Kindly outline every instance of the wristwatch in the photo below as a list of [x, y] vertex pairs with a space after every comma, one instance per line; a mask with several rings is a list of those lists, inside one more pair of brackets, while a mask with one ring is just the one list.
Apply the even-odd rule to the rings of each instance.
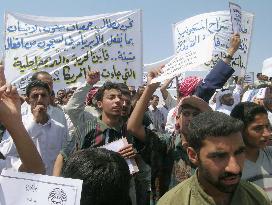
[[228, 53], [227, 52], [225, 58], [232, 60], [233, 60], [233, 57]]

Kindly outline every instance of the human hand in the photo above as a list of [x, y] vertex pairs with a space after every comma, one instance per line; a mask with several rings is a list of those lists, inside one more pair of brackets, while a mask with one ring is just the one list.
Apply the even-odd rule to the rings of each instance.
[[238, 33], [236, 33], [232, 35], [230, 39], [230, 47], [228, 49], [228, 54], [231, 56], [233, 56], [238, 49], [240, 45], [241, 41], [240, 36]]
[[88, 84], [93, 85], [100, 81], [100, 72], [98, 71], [91, 71], [87, 73], [86, 81]]
[[19, 122], [21, 122], [21, 104], [20, 97], [15, 86], [11, 86], [10, 84], [7, 84], [0, 87], [0, 122], [9, 130], [10, 127], [15, 125]]
[[132, 144], [129, 144], [127, 145], [121, 149], [120, 149], [118, 153], [123, 157], [126, 159], [133, 158], [134, 158], [136, 154], [133, 148]]
[[148, 72], [147, 79], [147, 86], [156, 89], [159, 87], [160, 83], [161, 82], [153, 83], [151, 85], [151, 81], [162, 73], [162, 69], [164, 66], [164, 65], [157, 68], [153, 69]]
[[36, 105], [32, 111], [32, 112], [34, 119], [37, 123], [44, 124], [48, 121], [49, 118], [47, 112], [47, 107], [45, 105], [39, 104], [37, 105]]

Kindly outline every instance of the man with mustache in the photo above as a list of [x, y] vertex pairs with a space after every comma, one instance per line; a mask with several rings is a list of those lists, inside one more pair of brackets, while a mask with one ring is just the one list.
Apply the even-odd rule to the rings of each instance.
[[243, 127], [243, 123], [239, 120], [233, 118], [223, 113], [217, 112], [204, 112], [193, 118], [189, 126], [188, 146], [187, 151], [189, 158], [198, 168], [193, 176], [184, 181], [168, 192], [159, 200], [159, 205], [197, 204], [208, 205], [242, 204], [253, 205], [261, 205], [270, 204], [269, 200], [265, 192], [260, 188], [252, 183], [240, 180], [245, 158], [245, 145], [242, 136], [241, 131]]
[[[51, 118], [47, 111], [50, 103], [50, 95], [51, 91], [47, 83], [37, 80], [29, 83], [26, 88], [26, 101], [30, 106], [31, 113], [30, 111], [25, 115], [22, 116], [22, 121], [27, 131], [37, 148], [40, 154], [45, 165], [46, 173], [48, 175], [52, 175], [54, 163], [59, 152], [65, 139], [66, 139], [68, 134], [67, 129], [64, 125]], [[7, 132], [7, 139], [1, 142], [0, 147], [1, 152], [6, 156], [11, 156], [18, 157], [18, 154], [16, 150], [15, 145], [12, 139]]]
[[256, 104], [252, 102], [243, 102], [235, 106], [231, 113], [232, 117], [242, 120], [244, 123], [244, 128], [242, 134], [246, 147], [245, 154], [246, 158], [244, 167], [243, 172], [243, 179], [252, 182], [257, 185], [264, 189], [272, 202], [272, 178], [271, 180], [272, 172], [272, 148], [268, 144], [270, 140], [271, 134], [271, 127], [266, 109], [262, 106]]

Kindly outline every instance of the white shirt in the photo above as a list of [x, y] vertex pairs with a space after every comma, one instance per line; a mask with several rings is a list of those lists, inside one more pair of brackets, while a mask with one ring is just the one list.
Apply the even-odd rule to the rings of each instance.
[[168, 112], [166, 125], [165, 128], [166, 132], [170, 133], [171, 134], [175, 131], [176, 117], [175, 118], [174, 113], [176, 109], [176, 107], [173, 108]]
[[[53, 168], [55, 160], [61, 149], [62, 145], [64, 141], [67, 137], [68, 133], [67, 127], [51, 118], [49, 119], [47, 123], [43, 124], [36, 123], [33, 119], [32, 113], [28, 113], [28, 114], [23, 116], [22, 119], [24, 125], [28, 133], [32, 139], [37, 149], [40, 154], [46, 169], [46, 175], [52, 175]], [[0, 150], [4, 156], [8, 156], [19, 157], [16, 148], [10, 135], [6, 133], [7, 138], [1, 142], [0, 146]]]

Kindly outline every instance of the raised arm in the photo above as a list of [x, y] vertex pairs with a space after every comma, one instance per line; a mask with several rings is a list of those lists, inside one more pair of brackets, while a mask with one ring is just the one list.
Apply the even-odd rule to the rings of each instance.
[[159, 83], [150, 84], [150, 81], [154, 78], [161, 72], [161, 67], [157, 69], [152, 70], [148, 73], [147, 82], [148, 80], [147, 85], [142, 95], [139, 100], [138, 100], [134, 109], [128, 121], [127, 128], [127, 130], [140, 140], [145, 142], [145, 128], [143, 124], [143, 120], [144, 114], [146, 110], [150, 99], [153, 94], [159, 86]]
[[167, 80], [165, 80], [163, 84], [161, 86], [160, 90], [162, 94], [163, 99], [166, 100], [169, 94], [169, 92], [167, 90], [168, 87], [171, 83], [175, 77], [171, 78]]
[[230, 42], [230, 46], [228, 49], [227, 53], [228, 53], [226, 58], [222, 60], [219, 60], [212, 70], [210, 71], [203, 81], [197, 88], [194, 94], [195, 95], [204, 100], [208, 103], [210, 99], [213, 95], [216, 89], [221, 89], [223, 86], [232, 75], [235, 71], [234, 70], [229, 64], [231, 61], [234, 54], [238, 49], [240, 45], [240, 38], [239, 34], [234, 34], [231, 38]]
[[[92, 72], [88, 72], [86, 79], [86, 83], [75, 91], [73, 95], [68, 102], [64, 110], [69, 116], [71, 120], [74, 124], [78, 124], [80, 122], [85, 122], [87, 117], [85, 114], [85, 99], [87, 94], [94, 84], [98, 82], [100, 79], [100, 73], [97, 71], [90, 71]], [[89, 114], [88, 117], [90, 116]]]
[[20, 98], [16, 89], [16, 88], [10, 85], [5, 85], [0, 88], [0, 121], [6, 128], [10, 134], [13, 140], [22, 163], [20, 170], [21, 171], [36, 173], [45, 174], [45, 168], [41, 158], [34, 144], [26, 130], [22, 122], [21, 115], [21, 109], [20, 111], [21, 105]]

